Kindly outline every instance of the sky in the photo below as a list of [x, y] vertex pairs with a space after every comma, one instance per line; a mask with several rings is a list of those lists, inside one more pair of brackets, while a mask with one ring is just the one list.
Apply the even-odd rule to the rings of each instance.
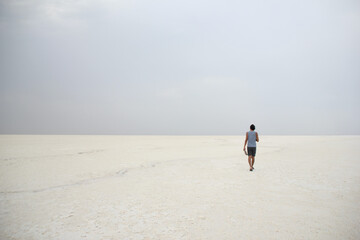
[[317, 135], [360, 134], [360, 0], [256, 0], [252, 1], [232, 0], [174, 0], [170, 1], [120, 0], [0, 0], [0, 134], [123, 134], [192, 135], [243, 135], [253, 123], [260, 134], [287, 135]]

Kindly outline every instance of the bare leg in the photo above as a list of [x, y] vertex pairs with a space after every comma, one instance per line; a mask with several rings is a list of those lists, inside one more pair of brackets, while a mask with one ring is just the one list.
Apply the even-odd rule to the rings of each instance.
[[253, 168], [251, 162], [252, 164], [251, 158], [253, 157], [249, 155], [248, 158], [248, 160], [250, 168], [251, 170]]
[[252, 169], [255, 161], [255, 157], [254, 156], [250, 156], [252, 157], [252, 164], [251, 162]]

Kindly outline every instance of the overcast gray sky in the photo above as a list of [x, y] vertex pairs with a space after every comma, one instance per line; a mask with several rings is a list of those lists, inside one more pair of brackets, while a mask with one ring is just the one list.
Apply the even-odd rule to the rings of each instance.
[[37, 134], [243, 134], [253, 122], [260, 134], [360, 134], [360, 1], [354, 0], [284, 0], [268, 1], [160, 0], [149, 1], [143, 0], [87, 0], [0, 0], [0, 133]]

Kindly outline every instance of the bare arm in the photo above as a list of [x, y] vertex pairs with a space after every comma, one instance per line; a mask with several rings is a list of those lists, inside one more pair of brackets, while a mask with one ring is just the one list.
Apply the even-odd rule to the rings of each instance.
[[243, 150], [245, 151], [245, 149], [248, 139], [248, 133], [246, 133], [246, 137]]
[[259, 139], [257, 131], [256, 134], [256, 141], [259, 142]]

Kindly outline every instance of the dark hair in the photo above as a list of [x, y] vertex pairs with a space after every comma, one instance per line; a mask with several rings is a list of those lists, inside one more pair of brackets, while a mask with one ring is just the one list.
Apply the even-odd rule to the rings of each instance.
[[253, 124], [251, 124], [250, 128], [251, 130], [255, 130], [255, 125]]

